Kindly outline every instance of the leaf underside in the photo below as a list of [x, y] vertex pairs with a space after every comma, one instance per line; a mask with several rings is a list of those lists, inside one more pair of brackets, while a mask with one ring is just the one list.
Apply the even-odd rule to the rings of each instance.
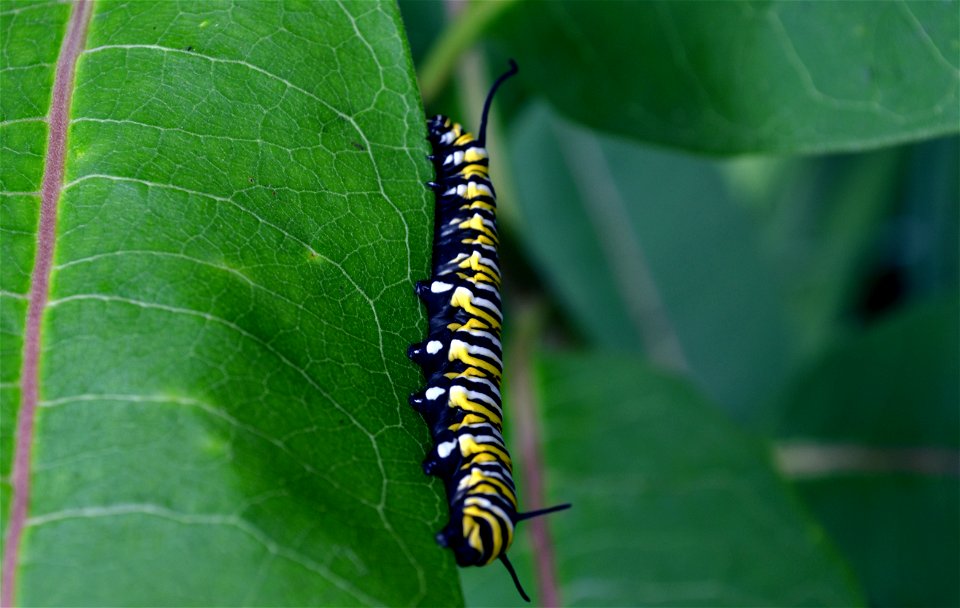
[[544, 95], [566, 115], [592, 127], [623, 136], [713, 154], [820, 152], [863, 149], [957, 132], [960, 121], [960, 60], [956, 51], [959, 38], [958, 2], [796, 2], [780, 0], [730, 3], [613, 0], [599, 7], [587, 2], [518, 3], [499, 23], [496, 34], [521, 65], [536, 66], [525, 73], [532, 90]]

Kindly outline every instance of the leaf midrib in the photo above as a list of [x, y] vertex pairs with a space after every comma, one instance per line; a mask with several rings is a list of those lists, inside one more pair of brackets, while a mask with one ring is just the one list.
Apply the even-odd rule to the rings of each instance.
[[39, 357], [43, 316], [49, 296], [49, 282], [55, 245], [57, 208], [62, 192], [69, 118], [77, 60], [83, 48], [92, 11], [92, 1], [78, 0], [71, 13], [55, 68], [55, 77], [48, 117], [48, 139], [45, 153], [41, 192], [40, 222], [37, 231], [36, 255], [29, 285], [28, 311], [23, 344], [23, 356], [20, 375], [21, 399], [17, 419], [11, 484], [12, 490], [10, 517], [3, 549], [2, 595], [0, 602], [3, 606], [13, 606], [21, 540], [28, 516], [31, 458], [35, 418], [39, 395]]

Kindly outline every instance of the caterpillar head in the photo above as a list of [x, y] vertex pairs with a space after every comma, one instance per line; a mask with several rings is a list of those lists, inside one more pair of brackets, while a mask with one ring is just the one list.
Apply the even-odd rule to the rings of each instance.
[[[458, 565], [462, 567], [471, 566], [484, 566], [494, 558], [490, 554], [490, 544], [484, 545], [480, 539], [479, 528], [474, 521], [464, 522], [464, 517], [454, 519], [436, 535], [436, 540], [440, 546], [451, 549], [454, 553]], [[467, 527], [474, 532], [473, 544], [471, 543], [470, 532], [463, 532]]]
[[437, 543], [454, 551], [459, 566], [480, 566], [489, 564], [507, 551], [513, 540], [514, 524], [511, 517], [485, 499], [471, 498], [466, 499], [466, 504], [460, 504], [451, 514], [450, 522], [437, 536]]
[[[440, 545], [453, 550], [459, 566], [483, 566], [498, 558], [505, 566], [514, 582], [519, 593], [524, 600], [528, 602], [531, 600], [525, 591], [510, 561], [507, 557], [506, 551], [512, 538], [512, 522], [510, 526], [510, 534], [506, 546], [501, 548], [501, 552], [487, 556], [483, 550], [476, 547], [471, 539], [471, 532], [467, 531], [468, 526], [478, 523], [475, 517], [467, 515], [455, 518], [435, 537]], [[478, 538], [483, 538], [482, 531]]]

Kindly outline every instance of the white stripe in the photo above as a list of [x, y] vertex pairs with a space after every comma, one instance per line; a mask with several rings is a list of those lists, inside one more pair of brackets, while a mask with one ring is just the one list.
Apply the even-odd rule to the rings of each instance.
[[[482, 476], [496, 478], [509, 488], [515, 492], [515, 488], [512, 479], [508, 481], [506, 480], [498, 473], [474, 467], [469, 468], [470, 475], [466, 475], [458, 482], [457, 491], [465, 490], [471, 487], [470, 481], [474, 471], [479, 471]], [[499, 487], [496, 492], [500, 492]]]
[[484, 298], [476, 297], [470, 290], [465, 287], [458, 287], [455, 295], [459, 290], [463, 290], [467, 292], [468, 298], [472, 304], [484, 309], [493, 314], [499, 321], [503, 318], [498, 306], [491, 301]]
[[495, 335], [485, 331], [479, 330], [467, 330], [462, 328], [457, 330], [457, 333], [466, 333], [472, 336], [477, 337], [482, 337], [493, 342], [502, 352], [502, 346], [500, 341]]
[[492, 408], [496, 413], [502, 417], [502, 407], [493, 399], [481, 392], [471, 391], [468, 389], [458, 386], [453, 386], [450, 390], [452, 402], [455, 390], [458, 395], [463, 394], [467, 400], [475, 402], [480, 401], [484, 402]]
[[462, 198], [466, 198], [466, 194], [470, 185], [482, 196], [486, 196], [493, 197], [493, 192], [487, 185], [481, 182], [471, 181], [466, 184], [459, 184], [453, 188], [451, 188], [444, 192], [444, 196], [449, 195], [455, 195]]
[[503, 318], [499, 309], [492, 301], [482, 298], [471, 297], [471, 301], [475, 304], [488, 309], [496, 314], [497, 319]]
[[[497, 249], [495, 246], [477, 242], [470, 243], [465, 245], [467, 245], [472, 248], [481, 248], [495, 254], [497, 253]], [[461, 242], [462, 246], [464, 243]]]
[[451, 164], [458, 165], [463, 161], [464, 156], [464, 152], [457, 150], [452, 154], [448, 155], [444, 160], [443, 166]]
[[485, 347], [472, 345], [457, 339], [451, 341], [450, 347], [451, 351], [456, 347], [459, 346], [463, 347], [469, 354], [484, 356], [494, 361], [498, 367], [502, 368], [502, 360], [492, 351]]
[[465, 505], [474, 505], [482, 507], [484, 510], [489, 511], [508, 524], [508, 526], [512, 527], [512, 519], [499, 507], [493, 504], [487, 499], [481, 496], [473, 495], [469, 495], [465, 500]]
[[475, 443], [481, 445], [493, 445], [497, 447], [505, 448], [503, 442], [493, 435], [483, 434], [474, 435], [469, 433], [457, 435], [457, 440], [458, 440], [462, 450], [467, 439], [471, 440]]
[[489, 187], [482, 183], [476, 182], [469, 182], [469, 184], [473, 184], [477, 190], [483, 193], [488, 196], [493, 196], [493, 194]]
[[494, 438], [496, 443], [504, 447], [505, 449], [505, 443], [498, 429], [491, 422], [483, 422], [466, 425], [462, 425], [457, 431], [459, 433], [461, 429], [467, 429], [481, 431], [489, 431], [484, 433], [474, 434], [475, 437], [483, 437], [488, 436]]
[[[477, 463], [468, 470], [472, 473], [475, 470], [479, 471], [484, 475], [496, 478], [505, 483], [509, 487], [515, 489], [515, 486], [511, 476], [509, 474], [503, 475], [498, 471], [481, 468], [478, 464], [482, 463]], [[490, 466], [495, 466], [505, 471], [504, 464], [499, 461], [496, 462], [484, 462], [483, 465]]]
[[461, 262], [468, 259], [477, 258], [482, 265], [490, 267], [499, 275], [500, 273], [498, 266], [494, 261], [489, 258], [484, 257], [477, 251], [475, 251], [470, 254], [462, 253], [458, 254], [456, 258], [448, 263], [452, 264]]
[[446, 459], [452, 452], [456, 448], [457, 444], [457, 440], [452, 440], [450, 441], [441, 443], [437, 445], [437, 452], [438, 456], [442, 459]]
[[[455, 380], [463, 380], [486, 385], [489, 390], [495, 394], [497, 399], [501, 398], [500, 392], [497, 386], [491, 381], [487, 379], [473, 376], [460, 376]], [[461, 385], [454, 385], [464, 390], [469, 391], [471, 390]]]
[[499, 290], [496, 286], [485, 283], [477, 282], [472, 284], [471, 282], [472, 286], [492, 292], [499, 297]]
[[481, 214], [474, 211], [474, 215], [466, 218], [461, 217], [459, 218], [455, 218], [447, 222], [447, 226], [458, 225], [464, 222], [468, 222], [473, 220], [473, 218], [479, 216], [482, 224], [483, 224], [496, 234], [497, 228], [496, 223], [486, 218]]

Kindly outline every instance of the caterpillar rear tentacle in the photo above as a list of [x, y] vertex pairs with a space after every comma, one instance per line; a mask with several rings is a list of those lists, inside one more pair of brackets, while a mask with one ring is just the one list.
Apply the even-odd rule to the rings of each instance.
[[572, 507], [572, 503], [567, 503], [524, 513], [518, 513], [516, 520], [517, 522], [535, 518], [556, 512], [568, 509]]

